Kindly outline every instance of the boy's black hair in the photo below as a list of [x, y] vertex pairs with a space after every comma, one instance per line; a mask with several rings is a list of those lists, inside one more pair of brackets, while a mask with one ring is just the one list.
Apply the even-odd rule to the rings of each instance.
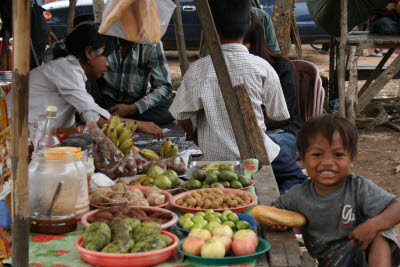
[[307, 150], [311, 142], [316, 136], [320, 134], [329, 140], [330, 144], [332, 143], [332, 139], [335, 132], [339, 133], [343, 142], [343, 146], [350, 154], [351, 159], [353, 160], [357, 154], [358, 133], [357, 129], [351, 122], [344, 118], [338, 116], [326, 114], [313, 117], [303, 124], [297, 135], [297, 146], [300, 156], [304, 159]]
[[223, 38], [230, 40], [235, 40], [243, 38], [248, 29], [251, 16], [251, 4], [250, 0], [209, 0], [209, 4], [215, 25], [218, 32]]
[[75, 27], [73, 31], [66, 37], [65, 42], [65, 50], [57, 51], [57, 54], [55, 54], [55, 58], [61, 57], [69, 55], [73, 55], [87, 64], [85, 49], [90, 45], [94, 51], [103, 47], [104, 47], [104, 51], [102, 55], [107, 57], [109, 55], [114, 51], [113, 37], [104, 35], [98, 33], [99, 25], [98, 23], [85, 21], [81, 23]]

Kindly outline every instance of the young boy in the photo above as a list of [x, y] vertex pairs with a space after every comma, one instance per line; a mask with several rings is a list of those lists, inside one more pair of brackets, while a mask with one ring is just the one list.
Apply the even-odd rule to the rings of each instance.
[[[209, 0], [210, 7], [233, 85], [246, 84], [258, 123], [260, 131], [281, 193], [290, 188], [295, 184], [303, 182], [305, 178], [298, 165], [267, 136], [261, 104], [265, 105], [265, 112], [268, 117], [274, 120], [284, 120], [289, 118], [289, 114], [277, 74], [269, 63], [261, 58], [250, 54], [243, 44], [243, 39], [249, 27], [251, 15], [251, 3], [247, 0]], [[210, 56], [206, 56], [192, 64], [186, 73], [169, 110], [174, 118], [190, 137], [198, 136], [198, 144], [204, 155], [204, 160], [237, 160], [241, 158], [222, 94], [218, 82], [215, 70]], [[195, 115], [197, 131], [194, 130], [191, 120]]]
[[397, 266], [400, 262], [399, 247], [394, 233], [390, 228], [394, 226], [400, 222], [400, 201], [396, 196], [384, 191], [372, 182], [351, 172], [352, 163], [357, 153], [357, 145], [358, 135], [356, 127], [346, 119], [330, 115], [322, 115], [313, 118], [306, 122], [300, 130], [297, 137], [297, 145], [302, 161], [303, 167], [307, 169], [308, 174], [311, 179], [293, 187], [273, 202], [276, 207], [301, 213], [307, 218], [307, 222], [301, 229], [308, 252], [319, 261], [319, 266]]

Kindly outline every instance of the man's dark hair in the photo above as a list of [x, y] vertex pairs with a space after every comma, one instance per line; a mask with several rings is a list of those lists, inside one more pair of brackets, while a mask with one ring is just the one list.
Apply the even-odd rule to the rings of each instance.
[[352, 160], [354, 159], [357, 154], [358, 133], [357, 129], [351, 122], [344, 118], [333, 115], [323, 114], [325, 115], [321, 115], [313, 117], [303, 124], [297, 135], [297, 147], [301, 158], [304, 158], [307, 150], [311, 142], [316, 136], [320, 134], [329, 140], [330, 144], [332, 143], [333, 136], [335, 132], [338, 132], [342, 139], [344, 148], [349, 152]]
[[113, 41], [113, 37], [104, 35], [98, 33], [99, 25], [98, 23], [90, 22], [86, 21], [81, 23], [75, 27], [73, 31], [66, 37], [65, 42], [65, 50], [55, 52], [55, 58], [69, 55], [73, 55], [84, 62], [88, 62], [87, 61], [85, 53], [85, 49], [90, 45], [94, 51], [104, 47], [104, 52], [101, 54], [106, 57], [112, 53], [114, 49]]
[[222, 37], [229, 40], [233, 40], [241, 38], [244, 36], [248, 29], [251, 16], [251, 4], [250, 0], [209, 0], [209, 4], [215, 25], [218, 32]]

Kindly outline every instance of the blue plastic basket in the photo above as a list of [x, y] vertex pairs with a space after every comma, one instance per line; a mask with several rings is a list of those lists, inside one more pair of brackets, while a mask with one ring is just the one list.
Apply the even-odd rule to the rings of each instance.
[[10, 214], [8, 210], [7, 203], [5, 199], [5, 198], [1, 200], [0, 201], [0, 227], [10, 227], [12, 222]]

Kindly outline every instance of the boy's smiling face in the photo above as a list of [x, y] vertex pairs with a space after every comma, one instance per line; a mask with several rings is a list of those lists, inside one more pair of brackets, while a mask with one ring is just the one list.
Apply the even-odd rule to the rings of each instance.
[[304, 158], [302, 160], [302, 167], [307, 169], [308, 176], [314, 181], [314, 188], [317, 194], [322, 195], [328, 194], [333, 192], [340, 188], [346, 179], [352, 164], [352, 159], [348, 150], [344, 148], [340, 134], [336, 131], [333, 135], [332, 140], [332, 144], [330, 144], [328, 139], [321, 134], [317, 134], [310, 142], [310, 144], [306, 151]]

